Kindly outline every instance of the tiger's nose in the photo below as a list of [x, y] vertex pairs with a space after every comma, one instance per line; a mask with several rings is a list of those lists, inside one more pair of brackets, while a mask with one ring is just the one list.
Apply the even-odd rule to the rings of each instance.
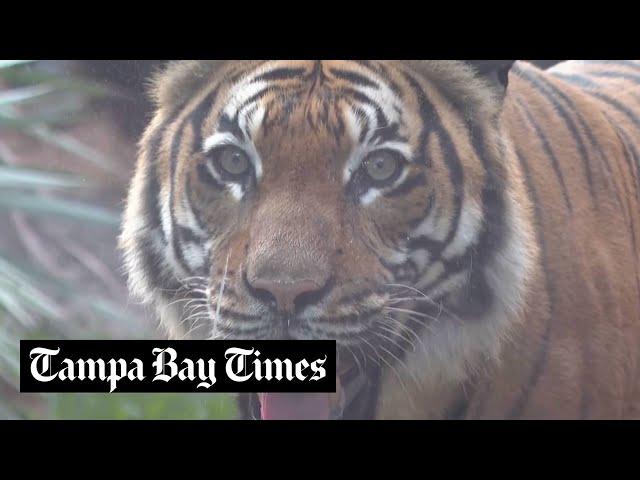
[[[312, 280], [302, 280], [290, 282], [272, 279], [263, 279], [259, 278], [249, 283], [256, 294], [266, 300], [270, 300], [280, 312], [294, 314], [296, 307], [296, 303], [300, 309], [305, 303], [312, 303], [311, 298], [315, 292], [319, 292], [323, 286]], [[303, 301], [307, 298], [307, 302]]]

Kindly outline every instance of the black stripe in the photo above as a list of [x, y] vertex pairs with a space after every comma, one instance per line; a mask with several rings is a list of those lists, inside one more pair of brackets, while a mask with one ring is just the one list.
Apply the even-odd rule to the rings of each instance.
[[[499, 158], [491, 161], [494, 155], [487, 151], [486, 137], [483, 129], [470, 123], [468, 125], [475, 154], [481, 161], [485, 174], [485, 180], [482, 191], [482, 216], [483, 220], [476, 244], [471, 246], [468, 254], [473, 265], [470, 269], [470, 276], [464, 296], [466, 300], [464, 304], [456, 308], [459, 314], [474, 318], [481, 318], [488, 310], [493, 305], [495, 294], [489, 286], [485, 274], [486, 270], [485, 266], [494, 259], [496, 253], [502, 249], [507, 235], [505, 216], [505, 189], [504, 182], [505, 174], [503, 165], [511, 159], [504, 158], [505, 152], [503, 143], [499, 143]], [[497, 129], [497, 124], [492, 127]]]
[[[390, 126], [387, 118], [382, 109], [379, 105], [366, 95], [359, 92], [351, 88], [341, 88], [341, 93], [351, 96], [355, 100], [360, 103], [373, 108], [376, 114], [376, 123], [377, 121], [376, 129], [384, 129]], [[366, 131], [361, 132], [361, 143], [363, 140], [363, 135]], [[347, 100], [348, 103], [353, 106], [352, 102]]]
[[[190, 121], [194, 135], [194, 140], [191, 153], [193, 153], [193, 147], [197, 153], [202, 149], [202, 125], [210, 111], [217, 97], [219, 87], [216, 87], [201, 100], [193, 111], [187, 114], [181, 122], [172, 140], [169, 160], [170, 168], [170, 184], [169, 201], [172, 230], [172, 246], [176, 259], [182, 268], [192, 276], [194, 273], [186, 261], [185, 257], [180, 245], [183, 240], [175, 218], [175, 175], [178, 156], [186, 126]], [[198, 174], [201, 178], [205, 178], [202, 171], [203, 165], [199, 165], [198, 170]]]
[[372, 223], [375, 229], [380, 241], [382, 242], [385, 247], [391, 250], [395, 250], [396, 246], [391, 243], [387, 241], [386, 236], [381, 228], [376, 221], [372, 221]]
[[362, 124], [358, 142], [363, 143], [365, 139], [371, 128], [368, 116], [365, 111], [361, 109], [358, 105], [353, 104], [352, 102], [348, 101], [348, 103], [354, 114], [362, 120]]
[[200, 245], [203, 238], [198, 235], [191, 229], [181, 225], [177, 225], [177, 230], [178, 230], [183, 241], [187, 243], [192, 243]]
[[359, 86], [372, 88], [379, 89], [379, 85], [368, 78], [358, 73], [351, 71], [340, 69], [335, 68], [331, 68], [329, 71], [331, 74], [338, 78], [349, 82]]
[[283, 68], [279, 68], [266, 72], [255, 77], [251, 82], [268, 81], [273, 81], [286, 80], [298, 78], [303, 78], [306, 71], [306, 68], [293, 68], [285, 67]]
[[219, 119], [217, 128], [218, 132], [226, 132], [230, 133], [243, 142], [245, 140], [245, 136], [243, 132], [240, 128], [238, 122], [238, 115], [235, 115], [233, 119], [224, 113]]
[[163, 257], [157, 253], [154, 239], [156, 235], [160, 236], [163, 245], [167, 245], [168, 240], [162, 228], [162, 224], [160, 210], [158, 205], [160, 188], [157, 176], [156, 166], [160, 145], [166, 129], [176, 117], [171, 115], [154, 133], [149, 143], [147, 154], [147, 169], [143, 186], [144, 210], [148, 227], [148, 231], [138, 240], [137, 251], [141, 258], [145, 277], [154, 288], [163, 289], [177, 288], [176, 282], [166, 277], [162, 268]]
[[[233, 335], [240, 335], [244, 338], [251, 338], [258, 339], [265, 338], [264, 334], [268, 332], [266, 326], [261, 324], [257, 326], [248, 328], [244, 328], [241, 330], [239, 330], [233, 326], [229, 326], [215, 322], [215, 330], [220, 334], [226, 334], [226, 336]], [[236, 320], [233, 317], [232, 320]]]
[[156, 251], [156, 244], [154, 241], [153, 234], [148, 234], [139, 240], [137, 247], [137, 252], [140, 256], [143, 264], [144, 276], [153, 288], [162, 291], [176, 291], [182, 286], [170, 273], [168, 276], [163, 266], [165, 255]]
[[354, 63], [368, 70], [373, 73], [377, 73], [378, 72], [378, 68], [369, 60], [350, 60]]
[[197, 172], [199, 180], [204, 183], [210, 186], [219, 191], [224, 189], [225, 185], [217, 180], [212, 174], [206, 164], [200, 163], [197, 167]]
[[181, 122], [179, 127], [172, 140], [169, 160], [170, 162], [170, 182], [169, 203], [170, 219], [172, 227], [172, 247], [177, 261], [184, 270], [192, 276], [194, 273], [189, 266], [180, 247], [181, 240], [180, 230], [175, 219], [175, 173], [177, 161], [186, 123], [189, 117], [185, 117]]
[[340, 93], [346, 96], [348, 96], [354, 99], [358, 102], [366, 105], [371, 106], [375, 109], [379, 108], [378, 104], [372, 100], [369, 96], [354, 89], [349, 87], [341, 87], [339, 90]]
[[329, 325], [334, 325], [337, 323], [348, 325], [358, 323], [362, 320], [381, 313], [381, 309], [376, 307], [360, 311], [356, 313], [340, 315], [333, 317], [326, 316], [316, 317], [312, 320], [315, 327], [321, 327], [322, 322]]
[[576, 107], [568, 96], [545, 78], [541, 76], [541, 80], [545, 81], [566, 103], [578, 122], [580, 129], [586, 136], [592, 146], [597, 152], [604, 166], [608, 168], [609, 173], [611, 173], [611, 169], [607, 157], [604, 153], [602, 146], [593, 132], [590, 126], [584, 118], [581, 111]]
[[322, 287], [318, 290], [304, 293], [295, 298], [294, 302], [295, 310], [295, 315], [299, 314], [301, 309], [308, 305], [315, 305], [320, 303], [324, 299], [329, 296], [336, 286], [336, 281], [334, 276], [331, 276]]
[[568, 83], [579, 87], [586, 90], [592, 89], [599, 88], [598, 84], [587, 77], [577, 74], [567, 74], [559, 72], [553, 72], [549, 72], [556, 77], [561, 79]]
[[202, 212], [194, 203], [192, 195], [193, 195], [193, 188], [191, 180], [191, 177], [187, 177], [187, 182], [185, 186], [186, 194], [186, 198], [188, 207], [192, 212], [196, 221], [198, 228], [202, 231], [207, 232], [207, 228], [205, 222], [202, 217]]
[[[263, 89], [257, 92], [243, 102], [243, 103], [236, 111], [233, 121], [237, 123], [239, 115], [246, 107], [258, 102], [269, 94], [273, 93], [274, 94], [280, 93], [284, 91], [284, 89], [279, 87], [272, 86], [268, 86]], [[289, 93], [293, 94], [296, 92], [291, 92]]]
[[[159, 204], [160, 196], [160, 185], [157, 175], [156, 164], [159, 154], [159, 150], [167, 128], [175, 122], [182, 110], [177, 110], [170, 115], [154, 133], [150, 141], [147, 160], [148, 168], [146, 174], [146, 180], [143, 190], [146, 217], [149, 224], [149, 228], [160, 235], [164, 244], [168, 247], [168, 233], [164, 231]], [[150, 282], [158, 288], [166, 290], [177, 290], [180, 285], [170, 274], [168, 277], [162, 266], [165, 257], [158, 254], [152, 236], [148, 235], [142, 241], [140, 252], [145, 271]], [[174, 140], [171, 147], [170, 167], [172, 179], [175, 166], [172, 161], [176, 145]], [[180, 131], [184, 125], [183, 121]]]
[[374, 363], [376, 362], [371, 362], [374, 366], [370, 366], [365, 373], [367, 380], [365, 385], [349, 404], [345, 408], [343, 414], [343, 419], [348, 420], [370, 420], [375, 418], [381, 386], [381, 368]]
[[335, 109], [336, 123], [333, 127], [333, 133], [336, 138], [339, 139], [344, 135], [345, 131], [345, 125], [343, 117], [343, 113], [341, 109]]
[[381, 295], [385, 293], [385, 289], [374, 290], [370, 289], [366, 289], [358, 292], [341, 296], [336, 302], [336, 304], [341, 306], [346, 305], [359, 304], [364, 300], [368, 298], [377, 294]]
[[418, 228], [423, 222], [427, 220], [431, 213], [435, 205], [435, 196], [433, 192], [431, 192], [427, 200], [426, 206], [421, 217], [415, 220], [410, 222], [410, 227], [412, 231]]
[[[434, 259], [439, 257], [444, 249], [453, 239], [459, 227], [464, 193], [463, 185], [464, 181], [463, 169], [455, 147], [448, 133], [441, 123], [440, 119], [432, 105], [430, 105], [417, 81], [407, 73], [403, 72], [411, 87], [414, 91], [420, 106], [420, 110], [425, 126], [422, 135], [421, 143], [426, 144], [426, 139], [430, 130], [426, 129], [426, 125], [431, 124], [433, 130], [440, 140], [445, 162], [448, 169], [452, 188], [454, 192], [455, 212], [447, 236], [443, 242], [434, 242], [426, 237], [414, 238], [409, 244], [414, 248], [420, 246], [426, 248]], [[469, 265], [474, 252], [474, 246], [470, 246], [461, 257], [443, 262], [444, 272], [427, 287], [433, 288], [443, 282], [452, 275], [461, 271]]]
[[365, 60], [352, 60], [353, 62], [370, 71], [371, 73], [382, 76], [388, 87], [391, 89], [394, 94], [400, 98], [402, 98], [403, 94], [403, 89], [393, 80], [388, 68], [383, 62], [376, 62], [374, 65], [371, 61]]
[[322, 103], [322, 113], [320, 117], [320, 123], [324, 125], [328, 125], [329, 121], [329, 102], [325, 101], [323, 102]]
[[462, 165], [455, 146], [449, 135], [444, 128], [440, 127], [437, 133], [442, 147], [444, 159], [449, 171], [449, 176], [452, 188], [454, 192], [454, 210], [452, 219], [448, 233], [445, 239], [445, 243], [450, 243], [458, 230], [461, 214], [464, 195], [464, 174]]
[[[251, 125], [253, 117], [260, 106], [256, 104], [257, 105], [254, 105], [248, 109], [245, 115], [247, 125]], [[251, 131], [246, 131], [247, 135], [250, 141], [253, 141], [252, 135]]]
[[588, 75], [593, 77], [606, 78], [619, 79], [628, 80], [633, 82], [638, 85], [640, 85], [640, 75], [636, 74], [636, 75], [628, 73], [620, 72], [588, 72]]
[[516, 66], [513, 71], [517, 75], [529, 83], [538, 93], [546, 98], [553, 106], [565, 123], [571, 134], [578, 148], [589, 187], [589, 191], [593, 204], [598, 208], [593, 182], [593, 176], [588, 151], [585, 146], [577, 127], [565, 108], [557, 99], [558, 98], [563, 101], [569, 111], [575, 115], [577, 110], [570, 98], [569, 98], [542, 75], [535, 76], [531, 73]]
[[217, 98], [219, 90], [219, 86], [216, 86], [203, 100], [191, 114], [191, 122], [194, 138], [194, 147], [197, 151], [201, 151], [203, 147], [203, 135], [202, 128], [207, 116], [211, 113], [211, 110]]
[[247, 75], [250, 71], [254, 71], [266, 63], [266, 61], [260, 61], [255, 65], [251, 65], [251, 70], [248, 70], [246, 65], [241, 65], [242, 68], [234, 74], [227, 77], [227, 83], [232, 85], [236, 83], [243, 77]]
[[571, 81], [583, 87], [586, 87], [585, 92], [590, 95], [613, 107], [615, 109], [625, 115], [640, 131], [640, 119], [635, 112], [631, 110], [618, 100], [607, 95], [599, 91], [594, 91], [593, 89], [602, 88], [597, 84], [585, 77], [580, 75], [571, 75], [557, 74], [553, 74], [565, 80]]
[[[230, 310], [221, 306], [219, 309], [219, 314], [223, 317], [233, 320], [238, 321], [251, 321], [260, 320], [260, 316], [246, 314]], [[261, 328], [261, 326], [256, 326], [255, 329]]]
[[[425, 294], [430, 295], [434, 291], [442, 286], [445, 282], [449, 280], [455, 275], [459, 274], [465, 270], [478, 271], [478, 269], [471, 270], [471, 266], [475, 263], [474, 258], [476, 258], [476, 245], [472, 244], [466, 248], [462, 255], [447, 260], [440, 258], [443, 268], [442, 272], [428, 284], [424, 285], [421, 289]], [[451, 305], [450, 310], [457, 309], [466, 310], [466, 305], [455, 306]], [[483, 291], [483, 295], [490, 292]], [[436, 265], [432, 262], [430, 266]], [[466, 300], [471, 300], [471, 297]]]
[[[637, 172], [634, 168], [634, 161], [638, 159], [638, 155], [631, 140], [622, 128], [618, 128], [608, 115], [604, 114], [618, 136], [623, 148], [624, 157], [634, 181], [634, 185], [636, 194], [636, 198], [640, 200], [640, 188], [638, 182]], [[638, 268], [640, 257], [640, 251], [638, 247], [635, 231], [635, 226], [632, 217], [632, 208], [628, 205], [629, 214], [628, 218], [629, 230], [631, 234], [631, 241], [632, 249], [634, 253], [636, 261], [636, 281], [638, 293], [640, 296], [640, 276], [638, 272]], [[622, 183], [625, 195], [628, 199], [624, 185], [624, 178]], [[632, 153], [630, 153], [628, 147], [632, 148]], [[626, 219], [628, 215], [624, 215]]]
[[[605, 176], [609, 179], [613, 178], [614, 176], [613, 170], [610, 161], [609, 156], [605, 154], [601, 145], [582, 117], [580, 115], [578, 118], [582, 123], [583, 127], [583, 131], [585, 131], [591, 143], [598, 152], [599, 156], [606, 171]], [[618, 188], [613, 188], [617, 203], [626, 219], [626, 212], [624, 206], [624, 202], [621, 196], [621, 193]], [[615, 132], [615, 128], [610, 124], [612, 123], [609, 119], [607, 114], [603, 112], [603, 115]], [[606, 185], [610, 186], [609, 181]]]
[[628, 60], [586, 60], [584, 64], [591, 65], [599, 65], [597, 64], [606, 65], [621, 66], [626, 67], [640, 71], [640, 63], [634, 61]]
[[521, 110], [524, 114], [529, 123], [533, 128], [537, 136], [540, 140], [547, 156], [550, 160], [559, 182], [566, 205], [569, 211], [572, 212], [573, 210], [564, 178], [558, 160], [553, 151], [547, 137], [544, 133], [541, 128], [520, 98], [518, 97], [516, 101]]
[[384, 129], [389, 127], [389, 123], [387, 118], [382, 109], [379, 105], [376, 105], [375, 109], [376, 113], [376, 120], [377, 124], [376, 129]]
[[424, 235], [419, 236], [411, 238], [408, 243], [408, 248], [413, 251], [424, 250], [428, 251], [432, 260], [438, 260], [440, 257], [442, 252], [446, 246], [444, 242], [432, 239]]
[[409, 282], [413, 284], [417, 282], [419, 272], [417, 264], [411, 259], [408, 259], [401, 267], [400, 269], [396, 269], [395, 273], [399, 281], [403, 283], [407, 283]]
[[392, 91], [397, 97], [402, 98], [403, 91], [399, 86], [392, 78], [386, 66], [382, 63], [379, 63], [379, 69], [381, 74], [389, 87]]
[[623, 104], [617, 100], [609, 96], [599, 92], [588, 91], [589, 94], [599, 99], [608, 104], [626, 116], [634, 124], [636, 128], [640, 130], [640, 118], [631, 110]]
[[605, 112], [605, 114], [612, 128], [618, 137], [623, 148], [623, 155], [634, 183], [636, 195], [636, 199], [640, 200], [640, 190], [638, 168], [640, 160], [640, 156], [632, 140], [624, 129], [617, 125]]
[[[409, 244], [413, 249], [423, 248], [430, 252], [432, 266], [439, 260], [443, 263], [443, 272], [427, 285], [423, 287], [423, 291], [429, 294], [453, 276], [467, 270], [471, 273], [465, 286], [464, 303], [448, 306], [450, 310], [468, 317], [480, 318], [491, 306], [494, 300], [494, 294], [486, 281], [484, 265], [491, 261], [495, 254], [502, 246], [506, 235], [504, 218], [504, 186], [502, 181], [503, 173], [499, 161], [491, 162], [492, 155], [488, 152], [483, 130], [469, 121], [467, 125], [474, 152], [483, 165], [486, 177], [482, 193], [483, 224], [475, 242], [469, 245], [461, 255], [447, 260], [441, 258], [442, 252], [452, 241], [437, 242], [425, 236], [412, 239]], [[504, 154], [502, 147], [499, 153]]]
[[[305, 117], [308, 125], [313, 129], [314, 129], [318, 128], [316, 126], [314, 117], [310, 109], [308, 109], [307, 108]], [[350, 104], [351, 108], [353, 108], [352, 104], [351, 106]]]
[[399, 141], [407, 142], [407, 138], [403, 136], [399, 135], [399, 123], [393, 123], [376, 129], [371, 139], [372, 143], [378, 142]]
[[166, 244], [167, 240], [166, 232], [163, 231], [159, 203], [160, 186], [158, 181], [156, 165], [160, 147], [166, 128], [173, 122], [174, 118], [170, 116], [157, 130], [153, 135], [150, 141], [146, 159], [147, 167], [143, 189], [143, 194], [147, 221], [150, 229], [158, 230], [162, 237], [163, 242]]
[[[397, 135], [398, 129], [397, 124], [389, 125], [388, 120], [381, 107], [364, 95], [355, 95], [355, 100], [361, 104], [374, 108], [376, 115], [376, 124], [371, 143], [376, 139], [399, 140], [403, 138]], [[362, 143], [371, 129], [368, 115], [360, 106], [354, 103], [352, 99], [345, 99], [347, 103], [352, 109], [356, 115], [366, 120], [366, 123], [360, 133], [359, 142]], [[328, 104], [325, 104], [325, 114], [328, 118]]]
[[454, 237], [459, 225], [464, 194], [464, 173], [461, 161], [454, 143], [449, 134], [442, 124], [439, 116], [436, 110], [427, 98], [418, 81], [407, 72], [403, 72], [406, 78], [414, 92], [418, 101], [420, 115], [424, 124], [431, 124], [438, 137], [443, 155], [444, 161], [449, 173], [449, 177], [454, 195], [454, 211], [450, 229], [444, 243], [450, 243]]
[[[608, 155], [605, 154], [601, 144], [589, 125], [582, 115], [581, 111], [576, 108], [573, 112], [582, 132], [586, 135], [592, 147], [596, 150], [604, 168], [606, 171], [605, 175], [609, 178], [613, 177], [613, 172]], [[619, 205], [622, 209], [623, 203], [618, 188], [614, 190]], [[564, 93], [559, 89], [557, 89], [558, 94], [564, 96]], [[566, 100], [570, 101], [567, 96]]]
[[408, 259], [404, 262], [400, 264], [395, 264], [388, 261], [384, 257], [380, 255], [376, 255], [376, 257], [380, 263], [388, 272], [392, 274], [392, 277], [395, 276], [397, 272], [404, 268], [409, 262], [413, 263], [412, 259]]
[[415, 189], [426, 185], [426, 179], [424, 174], [421, 173], [406, 180], [401, 184], [392, 190], [385, 193], [384, 194], [385, 197], [394, 197], [402, 195], [406, 195]]

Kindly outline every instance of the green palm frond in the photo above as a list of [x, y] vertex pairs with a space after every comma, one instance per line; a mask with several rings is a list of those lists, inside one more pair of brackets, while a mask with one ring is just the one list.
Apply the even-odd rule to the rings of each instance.
[[[83, 282], [41, 265], [38, 260], [23, 249], [20, 253], [0, 251], [0, 393], [0, 406], [0, 418], [141, 419], [170, 419], [229, 418], [235, 416], [235, 408], [228, 395], [184, 394], [149, 395], [141, 394], [32, 394], [28, 400], [19, 393], [19, 340], [45, 338], [149, 338], [149, 331], [141, 327], [142, 322], [133, 317], [127, 299], [108, 294], [97, 277], [100, 269], [78, 261], [81, 279], [90, 278], [98, 286], [92, 290]], [[10, 132], [57, 149], [76, 159], [84, 160], [114, 179], [122, 179], [112, 158], [64, 131], [59, 126], [82, 118], [93, 99], [114, 97], [118, 92], [70, 74], [59, 74], [39, 68], [41, 62], [28, 60], [0, 60], [0, 147], [2, 143], [2, 132]], [[20, 236], [13, 222], [17, 215], [33, 223], [48, 222], [66, 228], [70, 243], [75, 240], [73, 231], [95, 230], [116, 240], [121, 213], [91, 199], [97, 182], [73, 172], [22, 166], [19, 156], [0, 148], [0, 241], [5, 235]], [[55, 257], [58, 251], [65, 251], [65, 245], [50, 245], [48, 237], [43, 245]], [[116, 279], [102, 284], [117, 287], [118, 271], [109, 273]]]

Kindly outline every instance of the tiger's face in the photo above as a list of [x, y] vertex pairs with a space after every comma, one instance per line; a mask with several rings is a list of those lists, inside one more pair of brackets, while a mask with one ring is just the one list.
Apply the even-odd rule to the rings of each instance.
[[422, 133], [417, 99], [404, 98], [382, 77], [376, 78], [351, 62], [275, 62], [255, 67], [224, 92], [210, 115], [208, 134], [202, 138], [202, 151], [189, 157], [176, 172], [176, 182], [188, 189], [191, 199], [184, 210], [174, 209], [179, 224], [187, 225], [189, 214], [193, 211], [199, 246], [211, 241], [210, 249], [185, 260], [190, 272], [206, 269], [208, 294], [215, 335], [248, 338], [326, 338], [349, 342], [386, 320], [393, 283], [412, 282], [411, 271], [399, 272], [406, 263], [409, 235], [431, 209], [434, 185], [447, 180], [435, 174], [429, 183], [425, 152], [421, 152]]
[[403, 354], [442, 322], [463, 322], [466, 315], [483, 316], [499, 298], [490, 277], [496, 253], [504, 243], [510, 229], [504, 227], [504, 178], [496, 123], [500, 100], [488, 83], [462, 62], [267, 61], [176, 65], [157, 81], [158, 113], [145, 134], [125, 217], [122, 241], [133, 290], [157, 302], [172, 334], [178, 337], [266, 339], [335, 339], [347, 362], [400, 361]]

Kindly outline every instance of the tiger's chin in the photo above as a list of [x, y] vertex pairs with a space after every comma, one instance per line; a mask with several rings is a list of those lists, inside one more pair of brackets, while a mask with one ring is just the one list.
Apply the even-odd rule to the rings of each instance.
[[[200, 327], [188, 326], [179, 308], [169, 304], [159, 309], [167, 337], [174, 339], [190, 339], [213, 340], [229, 339], [238, 340], [280, 340], [284, 339], [299, 340], [337, 339], [336, 393], [263, 393], [239, 394], [237, 398], [241, 418], [248, 419], [277, 420], [321, 420], [366, 419], [373, 418], [376, 406], [377, 392], [382, 364], [392, 365], [392, 359], [380, 361], [382, 350], [395, 357], [400, 352], [391, 353], [394, 344], [388, 345], [376, 340], [377, 336], [373, 328], [363, 329], [359, 339], [336, 338], [327, 333], [312, 332], [308, 329], [292, 327], [286, 328], [271, 327], [248, 333], [240, 329], [220, 331], [216, 326], [215, 317], [215, 308], [211, 306], [207, 321]], [[394, 345], [408, 349], [410, 344], [404, 347], [396, 341]]]

